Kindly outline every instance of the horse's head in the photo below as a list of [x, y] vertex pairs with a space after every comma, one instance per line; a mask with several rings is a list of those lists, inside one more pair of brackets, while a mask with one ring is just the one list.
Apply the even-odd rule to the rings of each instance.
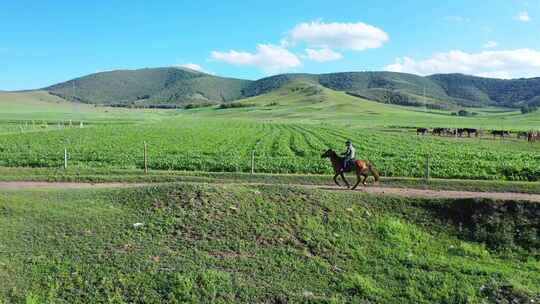
[[331, 149], [328, 150], [320, 156], [322, 157], [320, 158], [331, 158], [331, 157], [336, 155], [336, 153]]

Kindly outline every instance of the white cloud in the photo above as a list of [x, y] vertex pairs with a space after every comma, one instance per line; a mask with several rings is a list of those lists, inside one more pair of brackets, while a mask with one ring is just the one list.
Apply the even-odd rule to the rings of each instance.
[[517, 50], [493, 51], [486, 51], [478, 53], [468, 53], [458, 50], [451, 51], [446, 53], [439, 53], [428, 59], [422, 60], [416, 60], [409, 57], [397, 58], [394, 64], [387, 65], [385, 69], [389, 71], [410, 73], [422, 75], [427, 75], [441, 73], [460, 73], [483, 76], [495, 76], [504, 78], [540, 76], [540, 51], [528, 49], [515, 49]]
[[200, 72], [205, 73], [211, 74], [199, 65], [194, 63], [187, 63], [185, 64], [179, 65], [179, 67], [185, 68]]
[[492, 48], [496, 48], [498, 45], [499, 44], [495, 41], [490, 41], [486, 42], [483, 46], [483, 48], [489, 49]]
[[[363, 51], [363, 50], [381, 47], [389, 38], [385, 32], [378, 28], [361, 22], [355, 23], [326, 23], [317, 21], [308, 23], [301, 23], [297, 25], [281, 40], [279, 45], [269, 44], [258, 44], [257, 49], [254, 53], [242, 51], [231, 50], [227, 52], [217, 51], [211, 51], [211, 59], [239, 66], [250, 66], [259, 68], [268, 74], [288, 71], [302, 65], [301, 59], [307, 59], [319, 62], [335, 61], [343, 58], [342, 54], [334, 49]], [[289, 49], [301, 43], [306, 46], [305, 55], [297, 55], [293, 53]]]
[[227, 52], [213, 51], [211, 54], [212, 59], [240, 66], [253, 66], [261, 69], [268, 74], [286, 71], [301, 65], [300, 58], [282, 46], [278, 46], [270, 44], [257, 44], [257, 53], [241, 52], [231, 50]]
[[313, 47], [325, 48], [329, 49], [333, 48], [354, 50], [359, 51], [381, 47], [389, 38], [385, 32], [377, 27], [360, 22], [356, 23], [326, 23], [318, 22], [302, 23], [295, 26], [289, 33], [285, 45], [303, 42]]
[[531, 21], [531, 19], [528, 12], [527, 11], [523, 11], [517, 14], [515, 18], [515, 19], [522, 22], [527, 22]]
[[325, 62], [338, 60], [343, 58], [343, 55], [340, 53], [327, 48], [323, 48], [321, 49], [306, 49], [307, 58], [314, 61], [319, 62]]

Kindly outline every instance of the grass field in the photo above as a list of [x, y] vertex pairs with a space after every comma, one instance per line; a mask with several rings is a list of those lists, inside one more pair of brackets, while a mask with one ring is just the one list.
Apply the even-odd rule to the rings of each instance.
[[0, 165], [14, 167], [62, 167], [64, 160], [64, 148], [68, 148], [70, 165], [78, 167], [119, 168], [143, 168], [143, 143], [147, 142], [149, 149], [149, 168], [161, 170], [182, 170], [242, 172], [249, 172], [251, 150], [256, 149], [256, 171], [270, 173], [330, 173], [329, 161], [320, 158], [321, 153], [330, 147], [342, 151], [344, 141], [350, 137], [356, 144], [360, 157], [370, 159], [385, 176], [423, 177], [425, 169], [425, 154], [431, 154], [431, 176], [441, 178], [539, 180], [540, 152], [538, 144], [531, 144], [521, 140], [494, 140], [490, 138], [457, 138], [419, 137], [413, 130], [401, 129], [384, 130], [359, 128], [351, 126], [345, 129], [327, 124], [259, 123], [252, 121], [187, 118], [182, 116], [150, 123], [127, 125], [108, 125], [85, 128], [73, 128], [56, 131], [8, 134], [0, 137]]
[[63, 122], [67, 123], [71, 120], [77, 122], [82, 121], [89, 123], [106, 122], [110, 124], [154, 120], [169, 114], [166, 112], [146, 111], [127, 109], [99, 107], [91, 105], [76, 103], [72, 103], [43, 91], [30, 91], [26, 92], [0, 92], [0, 125], [10, 124], [18, 127], [22, 126], [28, 128], [28, 123], [42, 124], [45, 122], [55, 126], [59, 122]]
[[540, 268], [534, 222], [539, 211], [538, 204], [526, 204], [518, 202], [426, 200], [376, 198], [360, 194], [332, 192], [273, 186], [242, 186], [174, 185], [139, 189], [55, 191], [6, 191], [0, 194], [0, 282], [0, 298], [6, 303], [98, 303], [181, 303], [185, 302], [230, 303], [363, 303], [473, 303], [517, 300], [527, 303], [540, 300]]

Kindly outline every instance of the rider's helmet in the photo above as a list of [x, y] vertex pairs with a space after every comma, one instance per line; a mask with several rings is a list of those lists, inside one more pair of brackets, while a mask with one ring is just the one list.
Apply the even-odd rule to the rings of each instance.
[[347, 147], [348, 146], [352, 145], [352, 141], [351, 140], [347, 140], [346, 143]]

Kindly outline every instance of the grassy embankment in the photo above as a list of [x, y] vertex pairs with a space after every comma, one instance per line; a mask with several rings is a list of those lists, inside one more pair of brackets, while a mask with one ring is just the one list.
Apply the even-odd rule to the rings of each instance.
[[369, 301], [379, 303], [478, 303], [483, 301], [540, 300], [540, 274], [538, 232], [539, 205], [516, 202], [498, 202], [486, 200], [431, 200], [378, 198], [356, 193], [340, 193], [279, 186], [193, 185], [172, 185], [137, 189], [56, 191], [5, 191], [0, 194], [0, 298], [7, 303], [79, 303], [98, 302], [121, 303], [182, 303], [186, 302], [241, 303], [270, 302], [336, 303]]

